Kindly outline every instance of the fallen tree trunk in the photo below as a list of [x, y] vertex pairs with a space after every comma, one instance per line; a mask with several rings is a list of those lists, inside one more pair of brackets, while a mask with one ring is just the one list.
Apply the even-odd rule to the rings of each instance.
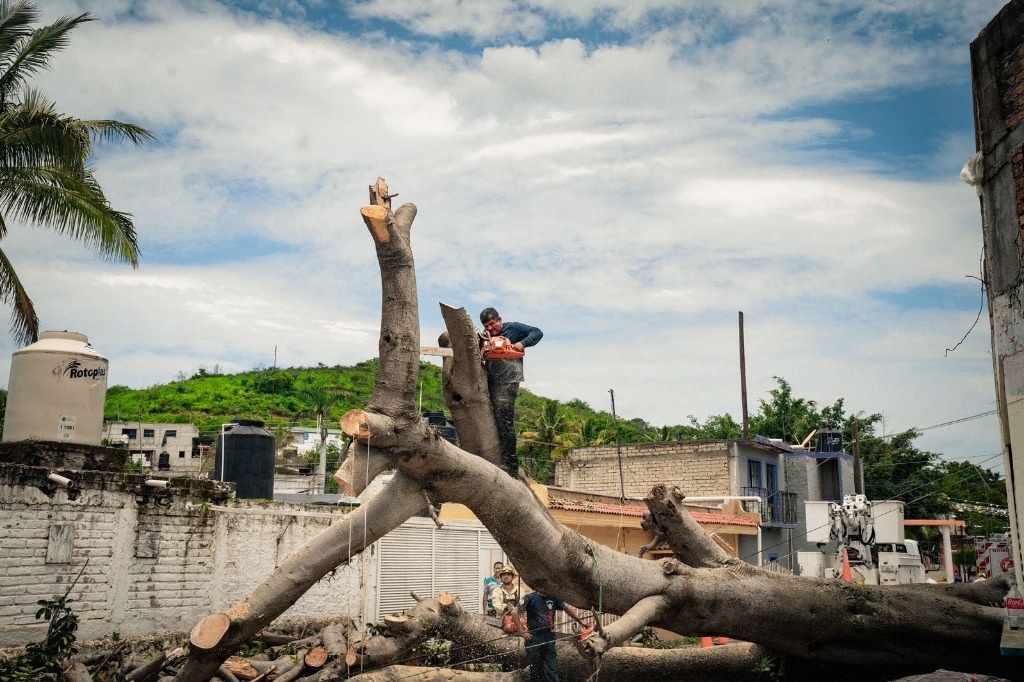
[[[527, 583], [579, 607], [621, 615], [620, 619], [586, 641], [585, 652], [603, 661], [645, 626], [658, 626], [690, 637], [713, 634], [741, 639], [807, 663], [855, 666], [860, 680], [888, 678], [894, 670], [929, 671], [938, 667], [1001, 674], [1008, 669], [998, 650], [1003, 615], [998, 608], [975, 601], [973, 593], [941, 588], [873, 587], [769, 573], [724, 555], [695, 525], [681, 506], [681, 492], [658, 487], [647, 501], [653, 521], [676, 552], [677, 560], [651, 561], [620, 554], [558, 524], [529, 488], [478, 456], [455, 447], [421, 421], [415, 403], [420, 350], [418, 308], [410, 232], [417, 209], [409, 203], [391, 213], [383, 180], [377, 182], [377, 205], [388, 209], [363, 213], [373, 237], [381, 272], [383, 296], [379, 369], [375, 388], [366, 408], [344, 415], [341, 428], [355, 441], [339, 474], [348, 490], [364, 489], [374, 473], [392, 467], [398, 472], [392, 482], [366, 505], [335, 524], [287, 559], [248, 599], [225, 612], [229, 622], [219, 641], [193, 652], [177, 680], [207, 680], [227, 655], [272, 620], [322, 576], [423, 508], [424, 500], [459, 502], [469, 507], [511, 557]], [[455, 375], [477, 369], [458, 364], [459, 358], [475, 358], [475, 338], [464, 331], [469, 319], [464, 310], [444, 310], [452, 350], [451, 383], [468, 392], [481, 390], [477, 382], [456, 380]], [[457, 424], [459, 431], [490, 428], [487, 423]], [[481, 402], [460, 396], [469, 409], [480, 409]]]

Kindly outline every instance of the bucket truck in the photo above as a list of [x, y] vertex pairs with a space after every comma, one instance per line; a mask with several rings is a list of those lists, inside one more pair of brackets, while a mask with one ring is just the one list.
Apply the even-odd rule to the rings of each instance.
[[799, 575], [824, 578], [840, 578], [843, 574], [843, 550], [846, 550], [853, 582], [876, 585], [922, 583], [927, 581], [918, 542], [904, 538], [904, 520], [903, 503], [895, 500], [871, 502], [863, 495], [844, 496], [842, 504], [825, 501], [805, 501], [807, 529], [806, 539], [817, 544], [819, 551], [797, 552]]

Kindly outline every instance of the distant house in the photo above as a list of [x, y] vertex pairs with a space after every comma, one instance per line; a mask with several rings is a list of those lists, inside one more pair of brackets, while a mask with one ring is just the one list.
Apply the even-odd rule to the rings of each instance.
[[662, 484], [679, 487], [693, 504], [726, 506], [729, 502], [741, 502], [744, 511], [757, 513], [760, 520], [758, 534], [736, 534], [736, 555], [749, 563], [763, 564], [770, 549], [782, 557], [781, 564], [791, 569], [796, 563], [790, 560], [793, 535], [798, 526], [797, 495], [786, 486], [787, 456], [794, 452], [789, 446], [760, 437], [755, 438], [693, 442], [654, 442], [574, 448], [555, 464], [555, 485], [569, 490], [638, 498], [648, 494], [654, 485]]
[[[280, 445], [282, 451], [290, 450], [299, 455], [304, 455], [320, 450], [320, 438], [319, 429], [312, 427], [293, 426], [287, 430], [287, 440]], [[343, 447], [343, 433], [340, 428], [328, 429], [327, 444], [336, 446], [340, 451]]]
[[203, 464], [209, 460], [212, 454], [213, 439], [200, 437], [198, 427], [194, 424], [112, 421], [104, 424], [104, 439], [113, 447], [127, 449], [134, 461], [152, 472], [171, 475], [198, 474]]

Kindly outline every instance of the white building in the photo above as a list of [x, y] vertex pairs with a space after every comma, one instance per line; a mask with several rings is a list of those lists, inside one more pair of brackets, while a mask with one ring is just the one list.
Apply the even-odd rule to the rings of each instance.
[[[282, 451], [292, 450], [299, 455], [305, 455], [320, 449], [320, 439], [319, 430], [315, 427], [292, 426], [288, 430], [288, 440], [280, 445]], [[328, 429], [327, 442], [328, 446], [335, 445], [340, 451], [343, 446], [342, 438], [343, 434], [340, 428], [335, 429]]]
[[104, 424], [104, 438], [111, 446], [126, 448], [135, 462], [141, 464], [145, 469], [171, 475], [198, 474], [203, 466], [213, 455], [213, 438], [201, 438], [197, 426], [193, 424], [115, 421]]

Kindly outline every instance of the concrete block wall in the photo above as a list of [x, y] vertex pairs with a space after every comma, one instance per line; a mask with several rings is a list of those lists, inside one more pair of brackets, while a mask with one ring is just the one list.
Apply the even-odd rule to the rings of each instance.
[[[729, 465], [729, 441], [712, 441], [697, 443], [646, 443], [622, 445], [622, 479], [625, 485], [625, 496], [640, 497], [649, 493], [653, 481], [678, 486], [687, 494], [695, 496], [733, 494]], [[572, 449], [568, 455], [557, 462], [555, 472], [555, 486], [619, 496], [621, 488], [618, 460], [619, 446], [611, 445]]]
[[1024, 565], [1024, 460], [1024, 406], [1024, 311], [1024, 150], [1024, 21], [1024, 1], [1010, 0], [971, 44], [971, 58], [976, 140], [981, 162], [979, 190], [984, 241], [985, 278], [991, 329], [994, 378], [1001, 435], [1004, 443], [1003, 460], [1007, 484], [1010, 530], [1014, 538], [1014, 557], [1017, 566]]
[[[223, 610], [246, 597], [292, 551], [344, 514], [342, 510], [229, 499], [225, 489], [214, 482], [178, 480], [169, 489], [145, 486], [145, 477], [95, 471], [55, 470], [75, 483], [71, 490], [55, 484], [46, 477], [54, 469], [0, 464], [0, 620], [0, 647], [40, 641], [47, 627], [36, 619], [37, 601], [62, 595], [78, 577], [71, 595], [73, 609], [79, 617], [80, 639], [109, 638], [115, 631], [124, 637], [188, 631], [205, 614]], [[358, 564], [319, 582], [282, 616], [292, 619], [359, 615], [361, 577]]]

